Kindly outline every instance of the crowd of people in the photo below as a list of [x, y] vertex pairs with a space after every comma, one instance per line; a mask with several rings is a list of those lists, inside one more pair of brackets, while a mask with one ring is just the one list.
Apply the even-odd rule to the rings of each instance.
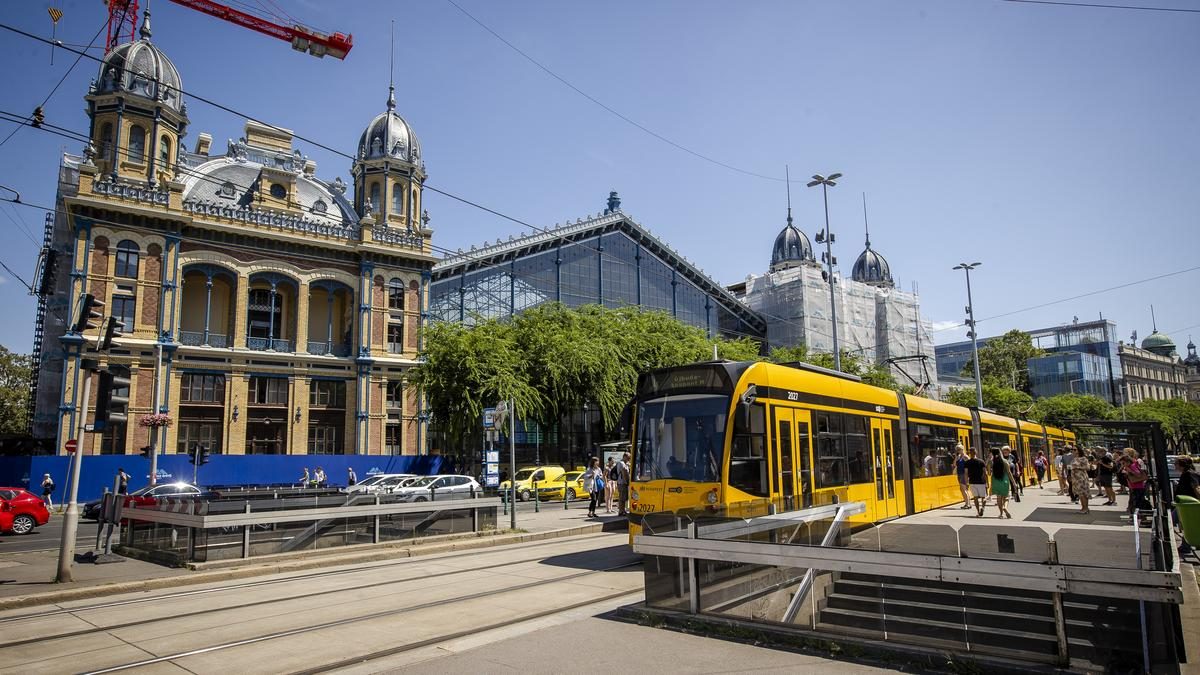
[[610, 456], [603, 467], [598, 457], [589, 458], [587, 468], [583, 475], [584, 489], [589, 495], [588, 517], [597, 517], [597, 509], [602, 502], [607, 513], [612, 513], [615, 505], [619, 516], [626, 515], [628, 500], [630, 473], [629, 465], [630, 457], [629, 453], [624, 453], [620, 460], [615, 460]]

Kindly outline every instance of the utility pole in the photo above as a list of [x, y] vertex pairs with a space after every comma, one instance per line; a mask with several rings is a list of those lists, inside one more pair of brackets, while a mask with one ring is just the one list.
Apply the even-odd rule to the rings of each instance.
[[970, 282], [970, 271], [980, 266], [980, 262], [969, 263], [961, 263], [952, 269], [957, 270], [961, 269], [965, 271], [968, 297], [968, 304], [966, 308], [967, 318], [966, 323], [970, 328], [969, 335], [972, 341], [974, 371], [977, 399], [976, 408], [983, 408], [978, 346], [976, 324], [973, 311], [973, 305]]
[[[510, 467], [510, 529], [516, 530], [516, 490], [515, 433], [515, 400], [509, 402], [508, 419], [509, 423]], [[536, 492], [533, 499], [538, 499]]]
[[75, 542], [78, 528], [79, 508], [77, 501], [82, 458], [85, 446], [83, 442], [91, 390], [91, 382], [96, 363], [90, 360], [81, 360], [80, 367], [85, 373], [81, 403], [79, 407], [79, 414], [75, 436], [76, 447], [72, 461], [72, 470], [68, 488], [69, 500], [64, 516], [56, 583], [68, 583], [73, 581], [71, 565], [74, 560]]
[[833, 266], [836, 261], [831, 252], [831, 245], [835, 238], [830, 229], [829, 218], [827, 188], [836, 185], [836, 180], [842, 177], [842, 173], [834, 173], [827, 177], [817, 174], [813, 175], [813, 180], [807, 183], [808, 187], [822, 186], [823, 190], [825, 218], [826, 228], [816, 236], [817, 243], [825, 243], [827, 248], [824, 258], [827, 265], [826, 276], [830, 288], [831, 308], [831, 321], [835, 370], [841, 371], [841, 366], [836, 305], [836, 297], [833, 272]]

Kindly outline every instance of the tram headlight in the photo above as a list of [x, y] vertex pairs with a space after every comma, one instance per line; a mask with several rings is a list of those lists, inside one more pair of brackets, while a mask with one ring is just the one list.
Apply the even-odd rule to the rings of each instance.
[[706, 499], [709, 505], [715, 504], [718, 500], [718, 496], [717, 491], [718, 490], [714, 489], [707, 493]]
[[637, 490], [631, 490], [631, 499], [635, 501], [636, 501], [640, 500], [640, 496]]

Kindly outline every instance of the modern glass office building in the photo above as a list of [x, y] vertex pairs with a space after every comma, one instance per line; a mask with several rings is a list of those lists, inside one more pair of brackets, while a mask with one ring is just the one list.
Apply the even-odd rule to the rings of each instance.
[[709, 336], [720, 336], [732, 339], [745, 336], [764, 341], [767, 322], [736, 299], [734, 295], [622, 212], [617, 194], [611, 192], [605, 212], [523, 237], [496, 242], [450, 256], [433, 266], [429, 310], [431, 320], [471, 323], [479, 319], [504, 318], [545, 303], [556, 302], [572, 307], [595, 303], [608, 307], [635, 306], [664, 311], [690, 325], [704, 329]]

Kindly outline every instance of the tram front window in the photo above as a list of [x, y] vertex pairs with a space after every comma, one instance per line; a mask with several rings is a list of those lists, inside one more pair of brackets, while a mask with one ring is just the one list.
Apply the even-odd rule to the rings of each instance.
[[634, 480], [645, 481], [667, 478], [703, 482], [718, 482], [723, 461], [725, 427], [730, 397], [722, 395], [677, 395], [641, 402], [637, 411], [637, 445], [635, 449]]

